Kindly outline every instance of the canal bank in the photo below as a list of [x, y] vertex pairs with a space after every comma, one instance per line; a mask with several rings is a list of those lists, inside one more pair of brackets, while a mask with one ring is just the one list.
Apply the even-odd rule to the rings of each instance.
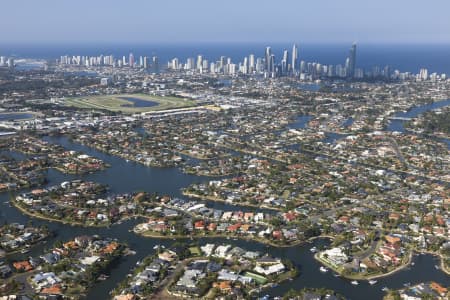
[[[388, 277], [380, 278], [375, 286], [371, 286], [366, 282], [362, 282], [357, 286], [352, 285], [349, 280], [337, 277], [330, 273], [323, 273], [319, 271], [320, 265], [313, 257], [313, 253], [309, 249], [314, 246], [319, 247], [328, 245], [328, 239], [318, 239], [308, 244], [282, 248], [278, 248], [252, 241], [238, 240], [229, 240], [221, 238], [210, 238], [204, 237], [189, 242], [208, 243], [226, 243], [253, 251], [260, 251], [276, 257], [282, 257], [290, 260], [300, 269], [300, 276], [290, 281], [284, 282], [270, 290], [263, 292], [273, 296], [281, 296], [290, 289], [300, 289], [304, 287], [323, 287], [334, 290], [351, 299], [381, 299], [384, 294], [381, 288], [385, 286], [391, 289], [402, 288], [403, 284], [409, 282], [413, 284], [425, 281], [435, 281], [447, 286], [450, 285], [450, 277], [442, 271], [435, 269], [434, 265], [440, 264], [437, 258], [429, 254], [417, 255], [412, 258], [414, 265], [397, 272]], [[135, 235], [129, 232], [140, 220], [130, 220], [108, 228], [86, 228], [31, 218], [23, 214], [8, 203], [10, 195], [4, 192], [0, 197], [0, 222], [17, 222], [25, 224], [30, 220], [36, 225], [46, 225], [58, 235], [45, 243], [34, 248], [26, 255], [18, 254], [7, 259], [16, 259], [39, 255], [57, 240], [65, 241], [79, 235], [92, 235], [97, 234], [104, 237], [116, 238], [128, 244], [130, 248], [136, 251], [136, 255], [125, 257], [114, 264], [107, 273], [110, 277], [106, 280], [95, 284], [94, 288], [89, 291], [86, 299], [109, 299], [109, 293], [119, 282], [123, 280], [135, 265], [146, 256], [154, 252], [153, 247], [157, 245], [169, 246], [176, 241], [172, 239], [146, 238]], [[140, 190], [181, 197], [181, 189], [193, 183], [199, 183], [209, 180], [209, 178], [183, 174], [178, 168], [151, 168], [124, 160], [69, 141], [67, 138], [53, 137], [47, 138], [50, 142], [59, 143], [69, 149], [81, 151], [103, 160], [112, 166], [108, 169], [92, 174], [82, 176], [70, 175], [65, 175], [55, 170], [48, 170], [46, 174], [49, 180], [48, 187], [69, 180], [78, 178], [95, 181], [109, 185], [112, 193], [122, 193]], [[234, 210], [243, 208], [220, 203], [207, 202], [212, 206]]]

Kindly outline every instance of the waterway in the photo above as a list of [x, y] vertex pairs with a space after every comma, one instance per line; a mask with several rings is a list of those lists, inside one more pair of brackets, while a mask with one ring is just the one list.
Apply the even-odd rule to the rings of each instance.
[[[411, 109], [405, 112], [399, 112], [394, 115], [394, 117], [411, 118], [417, 117], [419, 115], [431, 110], [433, 110], [450, 105], [450, 99], [445, 100], [433, 102], [433, 103], [423, 105], [411, 108]], [[385, 130], [392, 131], [405, 132], [404, 125], [405, 121], [399, 120], [391, 120], [389, 124]]]
[[0, 121], [4, 121], [19, 120], [30, 119], [34, 117], [34, 115], [30, 113], [0, 113]]
[[140, 107], [138, 108], [145, 107], [151, 107], [159, 105], [159, 103], [158, 102], [146, 100], [134, 97], [119, 97], [117, 98], [131, 102], [132, 102], [132, 105], [122, 105], [122, 107], [132, 106], [133, 107]]
[[[292, 281], [287, 281], [272, 289], [261, 293], [273, 296], [280, 296], [290, 289], [300, 289], [304, 287], [323, 287], [333, 289], [350, 299], [381, 299], [384, 294], [380, 289], [385, 286], [391, 289], [401, 288], [406, 281], [413, 284], [425, 281], [436, 281], [446, 286], [450, 286], [450, 277], [441, 271], [434, 268], [438, 261], [436, 257], [429, 255], [418, 255], [413, 258], [415, 265], [411, 267], [398, 272], [388, 277], [379, 279], [377, 284], [371, 287], [367, 282], [362, 282], [357, 286], [351, 285], [349, 281], [335, 276], [329, 272], [324, 274], [319, 271], [320, 264], [314, 260], [313, 255], [309, 250], [313, 246], [319, 246], [328, 244], [327, 239], [320, 239], [308, 244], [285, 248], [277, 248], [250, 241], [232, 240], [226, 240], [222, 238], [204, 238], [197, 241], [201, 244], [208, 243], [228, 243], [250, 250], [254, 250], [291, 260], [300, 269], [300, 276]], [[64, 137], [49, 137], [45, 139], [52, 143], [60, 144], [69, 149], [81, 151], [101, 159], [112, 166], [103, 171], [83, 176], [67, 175], [51, 169], [47, 171], [48, 182], [49, 186], [76, 178], [101, 182], [109, 185], [111, 193], [122, 193], [140, 190], [181, 197], [180, 189], [192, 183], [206, 182], [210, 178], [183, 174], [178, 168], [154, 168], [121, 159], [71, 141]], [[30, 218], [8, 204], [10, 193], [1, 193], [0, 198], [0, 224], [7, 222], [18, 222], [25, 224], [30, 220], [36, 225], [46, 224], [56, 235], [45, 244], [41, 244], [25, 255], [20, 254], [7, 258], [12, 260], [39, 255], [57, 240], [65, 241], [79, 235], [90, 235], [97, 234], [104, 237], [111, 237], [127, 243], [138, 254], [123, 258], [108, 271], [110, 277], [105, 281], [97, 283], [87, 296], [88, 299], [109, 299], [109, 293], [126, 275], [135, 266], [137, 261], [154, 252], [153, 247], [158, 244], [168, 246], [175, 241], [164, 239], [151, 239], [138, 236], [128, 231], [141, 220], [130, 220], [119, 225], [115, 225], [110, 228], [86, 228]], [[246, 209], [229, 205], [224, 203], [208, 202], [208, 205], [218, 209]], [[421, 110], [414, 109], [419, 114], [428, 109], [433, 109], [442, 106], [431, 105]], [[299, 123], [306, 123], [303, 118]], [[450, 104], [448, 99], [446, 105]]]

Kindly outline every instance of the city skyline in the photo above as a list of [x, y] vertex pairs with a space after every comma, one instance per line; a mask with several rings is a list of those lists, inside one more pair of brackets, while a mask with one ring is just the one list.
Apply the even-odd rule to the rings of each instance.
[[17, 43], [138, 43], [239, 42], [282, 42], [293, 39], [308, 43], [350, 43], [354, 41], [365, 43], [450, 43], [448, 32], [450, 22], [445, 13], [450, 10], [450, 4], [443, 0], [434, 1], [433, 5], [418, 0], [410, 1], [403, 0], [392, 2], [384, 0], [373, 3], [362, 3], [356, 0], [332, 1], [321, 1], [314, 3], [303, 3], [296, 1], [282, 1], [275, 5], [267, 1], [258, 1], [240, 2], [233, 0], [219, 7], [215, 4], [204, 0], [189, 2], [135, 1], [133, 5], [124, 5], [117, 1], [109, 1], [99, 0], [92, 3], [85, 0], [78, 1], [76, 6], [68, 2], [55, 3], [49, 0], [34, 2], [23, 0], [16, 1], [6, 0], [1, 5], [2, 11], [9, 12], [2, 15], [0, 22], [1, 28], [9, 28], [13, 25], [14, 30], [3, 30], [0, 40], [0, 44]]

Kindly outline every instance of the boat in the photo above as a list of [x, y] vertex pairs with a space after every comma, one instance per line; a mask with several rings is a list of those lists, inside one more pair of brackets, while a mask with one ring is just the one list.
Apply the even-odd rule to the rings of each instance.
[[370, 280], [367, 282], [371, 285], [373, 285], [377, 283], [377, 281], [375, 280]]
[[411, 266], [414, 266], [416, 264], [413, 262], [412, 261]]
[[20, 252], [23, 254], [25, 254], [29, 252], [31, 250], [27, 249], [22, 249]]
[[384, 292], [388, 291], [389, 289], [387, 287], [383, 287], [381, 290]]
[[317, 248], [315, 246], [311, 248], [310, 247], [310, 251], [313, 253], [316, 253], [317, 252]]
[[98, 280], [103, 281], [109, 278], [109, 276], [104, 274], [101, 274], [98, 278]]
[[152, 248], [155, 250], [159, 248], [161, 246], [157, 245], [156, 245]]
[[439, 268], [439, 266], [438, 265], [433, 266], [436, 267], [434, 268], [438, 270]]
[[320, 272], [324, 273], [328, 272], [328, 269], [322, 266], [319, 268]]
[[358, 285], [360, 283], [358, 281], [354, 280], [350, 282], [352, 283], [350, 284], [354, 285]]
[[406, 283], [404, 283], [403, 286], [408, 287], [412, 284], [409, 282]]
[[332, 274], [335, 276], [333, 277], [340, 277], [340, 274], [336, 273]]

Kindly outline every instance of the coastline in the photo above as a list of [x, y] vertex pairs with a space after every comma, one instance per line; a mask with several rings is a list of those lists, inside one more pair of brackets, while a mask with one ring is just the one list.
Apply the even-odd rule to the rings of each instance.
[[[405, 263], [394, 269], [386, 273], [376, 274], [366, 276], [362, 275], [345, 275], [338, 271], [328, 263], [324, 261], [319, 257], [319, 253], [314, 254], [314, 259], [320, 263], [320, 264], [324, 265], [329, 268], [334, 272], [338, 274], [343, 278], [350, 280], [365, 280], [365, 281], [382, 278], [391, 276], [392, 275], [410, 266], [412, 261], [412, 258], [416, 255], [420, 254], [419, 252], [412, 251], [409, 252], [408, 259]], [[443, 259], [441, 257], [441, 263], [443, 263]], [[450, 273], [444, 272], [448, 274]]]
[[[198, 235], [189, 235], [191, 236], [183, 235], [162, 235], [156, 232], [142, 231], [144, 232], [138, 232], [131, 228], [131, 231], [136, 234], [147, 238], [172, 239], [189, 239], [212, 238], [222, 238], [229, 239], [234, 240], [232, 239], [251, 241], [278, 248], [286, 248], [298, 246], [306, 243], [310, 240], [299, 240], [289, 244], [283, 245], [277, 244], [270, 241], [256, 238], [252, 237], [232, 236], [224, 234]], [[320, 238], [322, 237], [317, 237]]]
[[276, 211], [282, 211], [282, 209], [271, 207], [264, 206], [260, 206], [249, 203], [231, 203], [225, 200], [220, 199], [212, 196], [204, 196], [191, 193], [187, 192], [183, 189], [182, 194], [184, 196], [200, 199], [201, 200], [205, 200], [225, 203], [236, 206], [248, 207], [252, 208], [265, 209]]
[[15, 200], [10, 200], [10, 202], [15, 208], [19, 210], [23, 213], [31, 217], [52, 222], [56, 222], [72, 226], [78, 226], [87, 228], [88, 227], [104, 228], [105, 227], [111, 226], [113, 224], [105, 225], [87, 225], [83, 223], [73, 221], [67, 222], [69, 221], [64, 221], [59, 219], [53, 218], [39, 214], [30, 212], [24, 208], [17, 204]]

